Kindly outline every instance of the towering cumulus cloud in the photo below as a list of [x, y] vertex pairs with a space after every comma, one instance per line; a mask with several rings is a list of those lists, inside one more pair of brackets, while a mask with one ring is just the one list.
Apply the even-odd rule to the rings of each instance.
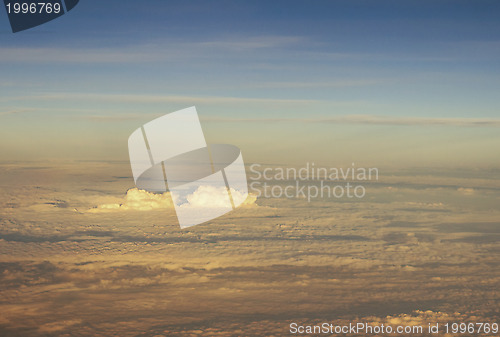
[[169, 193], [157, 194], [135, 188], [128, 190], [123, 202], [103, 204], [89, 210], [92, 213], [115, 211], [120, 210], [125, 211], [129, 210], [144, 211], [163, 208], [173, 207], [173, 203]]
[[[136, 188], [134, 188], [127, 191], [125, 198], [114, 203], [108, 203], [100, 204], [88, 211], [94, 213], [120, 211], [148, 211], [158, 209], [174, 208], [174, 200], [169, 192], [161, 193], [156, 193], [150, 192]], [[227, 193], [225, 188], [218, 188], [206, 185], [198, 187], [195, 191], [187, 196], [185, 200], [176, 199], [175, 203], [178, 207], [189, 208], [209, 207], [210, 208], [217, 207], [224, 204], [227, 197]], [[252, 195], [247, 196], [234, 190], [231, 190], [234, 202], [243, 206], [250, 206], [255, 205], [256, 196]]]

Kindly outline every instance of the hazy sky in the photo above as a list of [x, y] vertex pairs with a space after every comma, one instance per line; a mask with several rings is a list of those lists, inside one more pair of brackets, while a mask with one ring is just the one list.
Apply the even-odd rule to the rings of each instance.
[[239, 145], [250, 161], [300, 162], [309, 161], [367, 162], [371, 165], [398, 164], [422, 164], [499, 165], [500, 159], [495, 149], [500, 145], [498, 92], [500, 88], [500, 6], [497, 2], [429, 1], [314, 1], [100, 1], [84, 0], [70, 13], [47, 24], [16, 34], [11, 34], [5, 11], [0, 9], [0, 160], [23, 160], [56, 158], [127, 159], [126, 138], [136, 127], [162, 114], [193, 105], [197, 106], [209, 142], [221, 142]]

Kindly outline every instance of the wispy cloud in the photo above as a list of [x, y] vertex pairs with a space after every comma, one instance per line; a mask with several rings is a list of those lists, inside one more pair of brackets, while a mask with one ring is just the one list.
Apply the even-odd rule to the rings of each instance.
[[472, 118], [436, 118], [414, 117], [395, 117], [368, 115], [344, 115], [335, 117], [319, 118], [253, 118], [247, 119], [225, 118], [214, 117], [204, 119], [205, 121], [214, 122], [237, 123], [245, 123], [249, 122], [260, 123], [280, 123], [284, 122], [295, 123], [321, 123], [344, 124], [356, 124], [379, 125], [424, 126], [429, 126], [433, 125], [440, 126], [453, 126], [476, 127], [500, 127], [500, 119]]
[[322, 101], [317, 100], [303, 99], [282, 99], [242, 97], [214, 96], [163, 95], [131, 94], [106, 94], [84, 93], [52, 93], [37, 95], [12, 97], [5, 99], [10, 101], [43, 100], [48, 100], [52, 101], [57, 100], [86, 100], [125, 103], [187, 103], [194, 104], [198, 103], [211, 104], [223, 104], [227, 103], [232, 104], [237, 103], [246, 104], [244, 103], [293, 104], [309, 104]]
[[0, 116], [10, 115], [23, 113], [26, 112], [32, 112], [36, 110], [34, 109], [10, 109], [12, 110], [0, 111]]
[[202, 42], [198, 44], [199, 46], [223, 49], [244, 50], [251, 50], [267, 48], [274, 48], [291, 46], [306, 42], [304, 38], [297, 36], [281, 36], [278, 35], [274, 36], [267, 36], [241, 37], [236, 37], [228, 39], [212, 40], [213, 41]]
[[106, 48], [93, 49], [69, 48], [60, 47], [56, 48], [42, 47], [5, 47], [0, 49], [0, 57], [3, 61], [11, 63], [31, 63], [35, 64], [46, 63], [136, 63], [151, 62], [160, 58], [161, 54], [151, 52], [147, 50], [139, 48], [120, 48], [116, 49]]
[[[88, 93], [48, 93], [39, 95], [12, 97], [4, 99], [10, 101], [70, 101], [74, 102], [83, 101], [134, 104], [171, 103], [189, 105], [196, 105], [200, 104], [221, 106], [228, 105], [252, 106], [253, 105], [280, 106], [284, 108], [292, 107], [296, 109], [301, 107], [311, 115], [311, 110], [320, 106], [332, 108], [337, 107], [347, 107], [354, 106], [368, 108], [367, 102], [357, 101], [331, 101], [307, 99], [279, 99], [251, 97], [205, 96], [138, 94], [110, 94]], [[471, 127], [500, 127], [500, 119], [492, 118], [472, 118], [452, 117], [448, 118], [430, 117], [395, 116], [348, 114], [343, 115], [305, 118], [290, 118], [286, 117], [262, 118], [202, 117], [205, 122], [232, 123], [296, 123], [339, 124], [384, 125], [419, 126], [448, 126]], [[145, 113], [105, 113], [95, 109], [72, 109], [57, 108], [56, 110], [63, 111], [70, 110], [76, 113], [71, 117], [101, 122], [107, 122], [137, 120], [144, 118]], [[0, 116], [4, 115], [35, 111], [37, 109], [13, 109], [2, 112], [0, 110]], [[360, 82], [353, 82], [352, 85], [363, 84]]]
[[[93, 122], [120, 122], [140, 120], [145, 118], [145, 114], [140, 114], [136, 113], [138, 114], [129, 114], [97, 115], [95, 114], [91, 115], [87, 115], [77, 116], [74, 118], [78, 119], [85, 120]], [[151, 118], [160, 117], [159, 113], [158, 116], [154, 116]]]
[[[329, 124], [378, 125], [413, 126], [447, 126], [470, 127], [500, 127], [500, 119], [474, 118], [429, 118], [407, 117], [394, 117], [362, 115], [345, 115], [336, 117], [322, 118], [238, 118], [216, 117], [202, 117], [203, 122], [224, 123], [290, 123]], [[112, 115], [95, 115], [79, 116], [78, 118], [99, 122], [112, 122], [144, 119], [144, 114], [116, 114]]]
[[271, 82], [265, 82], [248, 85], [248, 87], [257, 88], [281, 88], [285, 89], [302, 88], [335, 88], [354, 87], [376, 85], [392, 82], [395, 80], [381, 78], [379, 79], [343, 79], [328, 81], [293, 81]]
[[303, 38], [295, 36], [245, 36], [243, 37], [223, 38], [206, 41], [183, 42], [181, 41], [157, 40], [139, 45], [127, 45], [112, 47], [92, 47], [86, 48], [76, 47], [0, 47], [0, 59], [5, 62], [24, 63], [32, 63], [36, 64], [45, 63], [134, 63], [157, 62], [175, 59], [181, 60], [205, 57], [208, 54], [217, 54], [243, 51], [248, 52], [266, 49], [280, 49], [306, 43]]

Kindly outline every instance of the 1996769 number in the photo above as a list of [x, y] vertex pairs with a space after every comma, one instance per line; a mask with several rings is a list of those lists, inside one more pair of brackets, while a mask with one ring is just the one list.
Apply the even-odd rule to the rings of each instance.
[[465, 334], [466, 333], [470, 334], [479, 333], [487, 333], [485, 334], [493, 333], [495, 334], [499, 332], [499, 327], [498, 323], [446, 323], [444, 325], [446, 333], [461, 334]]
[[21, 14], [19, 13], [26, 14], [49, 14], [53, 13], [57, 14], [61, 12], [61, 5], [58, 3], [47, 3], [43, 2], [33, 3], [28, 3], [14, 3], [13, 4], [9, 3], [6, 5], [8, 13]]

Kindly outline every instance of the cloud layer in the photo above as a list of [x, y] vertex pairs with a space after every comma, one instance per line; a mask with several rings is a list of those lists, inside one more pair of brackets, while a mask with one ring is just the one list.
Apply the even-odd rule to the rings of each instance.
[[[62, 337], [107, 336], [131, 337], [147, 333], [152, 336], [232, 336], [236, 335], [275, 336], [289, 335], [288, 327], [291, 321], [302, 324], [363, 322], [386, 325], [498, 321], [499, 263], [498, 259], [500, 178], [495, 170], [478, 176], [477, 170], [411, 170], [381, 175], [381, 181], [368, 186], [368, 197], [363, 201], [335, 200], [316, 200], [310, 203], [300, 200], [259, 198], [259, 207], [240, 208], [224, 217], [184, 230], [179, 228], [170, 196], [133, 189], [120, 196], [132, 182], [128, 163], [105, 164], [80, 162], [66, 167], [3, 165], [0, 175], [0, 287], [6, 300], [0, 303], [0, 336]], [[195, 205], [216, 206], [224, 191], [203, 187], [191, 192], [188, 200]], [[93, 204], [95, 214], [73, 210], [88, 210]], [[238, 199], [237, 192], [231, 191], [234, 199]], [[35, 186], [24, 186], [28, 180]], [[118, 175], [111, 179], [109, 171]]]

